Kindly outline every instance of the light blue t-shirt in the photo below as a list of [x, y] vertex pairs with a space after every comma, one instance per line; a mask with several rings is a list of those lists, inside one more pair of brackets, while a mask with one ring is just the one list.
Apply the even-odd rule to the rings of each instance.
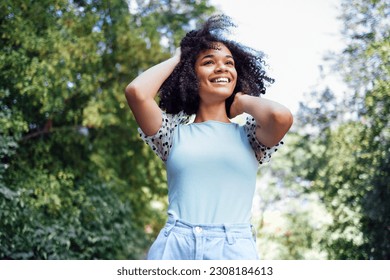
[[171, 115], [163, 113], [163, 124], [159, 131], [153, 136], [147, 136], [140, 130], [141, 137], [150, 145], [153, 151], [166, 163], [168, 183], [168, 197], [169, 201], [168, 212], [185, 221], [196, 224], [250, 223], [253, 196], [255, 191], [258, 164], [269, 161], [272, 153], [277, 150], [277, 146], [268, 148], [258, 142], [255, 136], [255, 121], [250, 115], [244, 125], [214, 121], [186, 124], [187, 120], [183, 114]]

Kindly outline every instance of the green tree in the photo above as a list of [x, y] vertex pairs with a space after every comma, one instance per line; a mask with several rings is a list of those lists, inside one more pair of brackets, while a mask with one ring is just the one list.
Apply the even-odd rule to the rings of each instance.
[[354, 91], [353, 99], [350, 103], [354, 104], [358, 114], [358, 118], [354, 125], [355, 136], [353, 140], [356, 142], [354, 157], [356, 161], [354, 180], [349, 182], [356, 184], [357, 195], [355, 197], [361, 208], [360, 226], [363, 239], [362, 246], [362, 258], [372, 259], [390, 259], [390, 253], [390, 202], [390, 126], [388, 117], [390, 112], [390, 25], [388, 21], [390, 14], [390, 4], [386, 1], [343, 1], [343, 17], [345, 24], [344, 34], [350, 41], [344, 52], [345, 56], [339, 63], [346, 81]]
[[322, 244], [331, 259], [390, 259], [390, 179], [389, 165], [390, 153], [390, 127], [388, 118], [390, 107], [390, 63], [389, 59], [390, 43], [390, 27], [387, 19], [390, 14], [390, 6], [388, 1], [375, 0], [343, 0], [341, 7], [341, 19], [344, 24], [343, 34], [346, 41], [346, 46], [342, 53], [331, 58], [335, 65], [334, 70], [340, 73], [349, 89], [340, 102], [331, 90], [327, 89], [313, 93], [312, 99], [306, 105], [302, 104], [296, 123], [300, 125], [296, 133], [300, 139], [293, 147], [289, 159], [293, 163], [291, 171], [295, 175], [293, 181], [302, 183], [306, 188], [305, 192], [318, 194], [330, 214], [333, 220], [322, 240]]
[[148, 245], [163, 221], [161, 210], [164, 206], [166, 191], [165, 173], [161, 163], [139, 138], [136, 132], [137, 125], [127, 106], [123, 91], [128, 82], [141, 71], [168, 57], [173, 43], [177, 43], [178, 37], [213, 10], [205, 1], [148, 1], [147, 5], [138, 0], [129, 3], [138, 3], [137, 10], [130, 9], [127, 2], [120, 0], [107, 1], [103, 0], [44, 0], [40, 1], [24, 0], [9, 1], [5, 0], [0, 5], [0, 117], [0, 258], [27, 259], [128, 259], [142, 258]]
[[[271, 164], [262, 168], [260, 178], [258, 200], [254, 201], [259, 213], [255, 211], [254, 222], [257, 226], [259, 250], [261, 258], [270, 259], [327, 259], [327, 254], [321, 247], [321, 242], [327, 227], [332, 220], [316, 193], [309, 192], [310, 182], [303, 176], [297, 177], [297, 170], [303, 172], [308, 170], [306, 164], [310, 159], [311, 155], [306, 152], [308, 141], [302, 140], [302, 136], [296, 132], [290, 132], [284, 139], [286, 145], [279, 150], [277, 157], [273, 158]], [[315, 144], [309, 148], [316, 148]]]

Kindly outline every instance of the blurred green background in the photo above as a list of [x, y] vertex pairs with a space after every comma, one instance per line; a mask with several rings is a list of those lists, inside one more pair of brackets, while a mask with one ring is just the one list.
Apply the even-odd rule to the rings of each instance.
[[[143, 259], [148, 248], [165, 221], [167, 201], [166, 177], [163, 164], [141, 140], [136, 131], [137, 126], [124, 97], [124, 87], [143, 70], [169, 57], [185, 33], [217, 11], [206, 0], [166, 1], [132, 1], [138, 5], [130, 10], [127, 1], [79, 0], [3, 0], [0, 6], [0, 259]], [[257, 229], [259, 253], [262, 259], [390, 259], [390, 130], [389, 121], [390, 99], [390, 53], [389, 2], [384, 0], [340, 0], [339, 13], [343, 25], [344, 49], [327, 57], [351, 93], [342, 95], [331, 90], [323, 83], [306, 97], [295, 116], [294, 126], [285, 139], [286, 145], [274, 157], [270, 165], [260, 168], [258, 190], [254, 203], [254, 223]]]

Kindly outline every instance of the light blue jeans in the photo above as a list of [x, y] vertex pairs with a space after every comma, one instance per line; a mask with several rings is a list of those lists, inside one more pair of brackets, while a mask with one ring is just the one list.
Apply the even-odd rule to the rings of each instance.
[[247, 260], [258, 259], [254, 235], [250, 224], [223, 224], [219, 225], [209, 224], [192, 224], [170, 216], [165, 226], [160, 232], [157, 238], [150, 248], [147, 258], [149, 260]]

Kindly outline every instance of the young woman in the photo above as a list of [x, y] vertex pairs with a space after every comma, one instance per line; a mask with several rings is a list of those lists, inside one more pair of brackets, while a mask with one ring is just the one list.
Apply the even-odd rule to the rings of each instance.
[[[265, 93], [265, 85], [274, 81], [266, 75], [262, 53], [225, 38], [222, 33], [234, 25], [227, 16], [214, 16], [209, 19], [201, 29], [189, 32], [183, 39], [174, 56], [142, 73], [126, 87], [126, 98], [140, 128], [139, 131], [142, 138], [164, 162], [167, 168], [169, 205], [167, 222], [150, 249], [148, 255], [148, 259], [258, 259], [250, 222], [252, 202], [255, 188], [258, 165], [270, 160], [271, 156], [292, 124], [292, 115], [287, 108], [277, 103], [258, 96]], [[244, 113], [248, 116], [244, 125], [231, 122], [230, 119]], [[160, 103], [156, 104], [155, 95], [160, 92]], [[187, 123], [190, 115], [195, 115], [194, 122]]]

